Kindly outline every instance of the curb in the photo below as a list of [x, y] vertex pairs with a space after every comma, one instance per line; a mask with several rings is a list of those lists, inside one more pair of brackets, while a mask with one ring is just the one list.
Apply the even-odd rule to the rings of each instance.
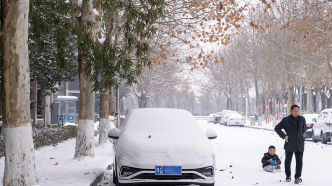
[[93, 183], [90, 184], [90, 186], [97, 186], [97, 184], [101, 182], [104, 175], [104, 172], [102, 173], [98, 176], [96, 178]]
[[260, 129], [270, 131], [276, 132], [272, 129], [263, 128], [252, 126], [244, 126], [247, 128]]

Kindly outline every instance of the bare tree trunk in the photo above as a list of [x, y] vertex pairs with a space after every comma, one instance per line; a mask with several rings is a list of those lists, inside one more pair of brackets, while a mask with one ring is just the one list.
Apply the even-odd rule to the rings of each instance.
[[317, 93], [317, 88], [315, 88], [312, 97], [313, 95], [313, 108], [314, 106], [313, 110], [314, 108], [314, 113], [318, 112], [317, 111], [317, 95], [318, 91]]
[[227, 97], [227, 110], [230, 110], [230, 99], [231, 98]]
[[107, 91], [104, 87], [104, 76], [105, 76], [104, 72], [101, 72], [101, 83], [100, 100], [99, 119], [100, 117], [99, 124], [99, 142], [100, 144], [106, 142], [108, 138], [108, 133], [110, 129], [109, 116], [109, 97]]
[[83, 156], [87, 156], [94, 157], [94, 145], [95, 141], [94, 136], [94, 109], [95, 95], [96, 94], [92, 93], [93, 87], [92, 89], [93, 82], [91, 82], [89, 78], [85, 76], [84, 68], [84, 64], [79, 46], [78, 64], [79, 76], [80, 98], [79, 116], [78, 127], [78, 131], [76, 140], [75, 157], [80, 158]]
[[325, 101], [326, 95], [324, 91], [321, 91], [321, 100], [322, 110], [323, 110], [327, 107], [325, 106], [326, 104], [326, 99]]
[[33, 81], [31, 84], [31, 96], [30, 96], [32, 101], [34, 102], [34, 107], [32, 108], [30, 108], [31, 112], [31, 118], [33, 123], [32, 123], [34, 127], [37, 125], [37, 101], [38, 103], [37, 98], [37, 81]]
[[145, 95], [140, 95], [142, 96], [138, 97], [138, 102], [139, 108], [146, 108], [147, 103], [147, 99]]
[[232, 94], [232, 90], [230, 90], [229, 95], [229, 102], [230, 106], [229, 110], [234, 110], [233, 106], [234, 107], [233, 105]]
[[246, 116], [247, 116], [246, 107], [246, 97], [244, 96], [242, 96], [243, 104], [243, 114], [245, 121], [247, 119]]
[[251, 116], [250, 105], [250, 99], [249, 94], [249, 90], [247, 87], [247, 95], [246, 93], [247, 98], [248, 112], [248, 116], [250, 117]]
[[44, 118], [44, 126], [45, 128], [47, 124], [50, 124], [50, 97], [49, 95], [45, 95], [42, 99], [41, 102], [42, 110], [42, 114], [41, 116], [43, 120]]
[[19, 1], [2, 1], [2, 86], [2, 96], [3, 126], [5, 142], [5, 165], [3, 181], [3, 186], [25, 186], [38, 185], [37, 172], [36, 174], [34, 147], [32, 135], [30, 108], [30, 78], [28, 40], [28, 28], [29, 0], [23, 0]]
[[256, 98], [257, 102], [258, 116], [258, 126], [262, 126], [262, 120], [263, 120], [261, 111], [262, 107], [261, 109], [261, 104], [259, 96], [258, 83], [257, 79], [255, 82]]
[[289, 85], [288, 88], [288, 109], [286, 115], [286, 116], [290, 115], [290, 111], [292, 102], [293, 88], [293, 86]]
[[276, 96], [272, 95], [272, 127], [275, 127], [276, 125], [276, 119], [275, 104], [275, 97]]
[[332, 91], [330, 87], [328, 87], [329, 95], [330, 96], [326, 96], [327, 100], [327, 108], [331, 108], [331, 95]]
[[245, 120], [247, 119], [246, 116], [247, 115], [246, 110], [246, 97], [243, 91], [243, 88], [241, 88], [242, 103], [243, 116]]
[[[80, 98], [79, 118], [78, 125], [78, 131], [76, 140], [75, 157], [80, 158], [83, 156], [87, 156], [94, 157], [94, 146], [95, 142], [94, 135], [94, 112], [95, 94], [93, 91], [93, 84], [89, 77], [85, 76], [84, 65], [85, 64], [83, 60], [82, 53], [78, 45], [78, 64], [79, 76]], [[96, 19], [95, 10], [93, 6], [93, 0], [86, 0], [82, 1], [81, 12], [81, 20], [78, 25], [79, 27], [81, 23], [89, 21], [93, 23], [93, 26], [89, 30], [90, 33], [94, 40], [95, 40], [101, 28], [101, 21]], [[73, 14], [73, 19], [77, 20], [76, 14]]]
[[114, 93], [114, 88], [112, 88], [114, 87], [110, 88], [109, 93], [109, 115], [114, 116], [115, 114], [115, 108]]
[[307, 108], [307, 113], [310, 114], [311, 112], [311, 106], [310, 108], [311, 104], [311, 99], [312, 93], [311, 84], [308, 85], [307, 100], [307, 106], [306, 104]]
[[237, 90], [235, 95], [236, 101], [236, 109], [235, 110], [239, 112], [239, 103], [238, 92]]

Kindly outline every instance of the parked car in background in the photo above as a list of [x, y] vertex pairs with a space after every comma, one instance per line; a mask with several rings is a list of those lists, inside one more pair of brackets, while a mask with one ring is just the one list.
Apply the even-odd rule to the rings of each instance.
[[236, 111], [227, 111], [224, 117], [222, 118], [224, 118], [222, 122], [221, 123], [221, 124], [226, 125], [227, 125], [228, 117], [232, 114], [238, 114], [238, 112]]
[[[325, 109], [321, 111], [317, 119], [317, 122], [313, 125], [312, 132], [312, 140], [316, 143], [319, 139], [323, 144], [327, 144], [328, 141], [331, 141], [332, 123], [332, 109]], [[314, 119], [313, 120], [314, 122]]]
[[306, 122], [307, 129], [303, 137], [306, 138], [312, 138], [312, 129], [315, 123], [315, 119], [317, 122], [317, 119], [319, 115], [320, 114], [306, 114], [302, 116], [305, 118]]
[[224, 122], [225, 118], [225, 114], [226, 115], [228, 111], [232, 111], [230, 110], [222, 110], [220, 118], [220, 122], [222, 125], [225, 121]]
[[114, 154], [113, 183], [118, 186], [125, 185], [135, 185], [139, 184], [144, 185], [163, 185], [167, 184], [178, 185], [186, 185], [193, 184], [197, 185], [214, 186], [215, 178], [215, 154], [213, 145], [208, 140], [217, 138], [217, 133], [211, 129], [204, 131], [198, 124], [196, 120], [191, 113], [185, 110], [177, 109], [155, 108], [132, 109], [127, 116], [120, 129], [114, 128], [109, 131], [108, 136], [114, 140]]
[[227, 126], [237, 126], [244, 127], [244, 119], [242, 115], [240, 114], [230, 114], [228, 117], [227, 122]]
[[208, 117], [208, 123], [216, 121], [215, 120], [215, 118], [216, 114], [210, 114]]
[[220, 123], [221, 113], [222, 112], [217, 112], [215, 118], [214, 124]]

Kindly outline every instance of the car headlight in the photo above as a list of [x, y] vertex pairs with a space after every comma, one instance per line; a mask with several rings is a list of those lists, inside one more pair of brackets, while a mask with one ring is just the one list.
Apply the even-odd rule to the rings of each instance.
[[135, 173], [140, 171], [140, 169], [133, 168], [129, 167], [122, 167], [121, 172], [121, 176], [129, 176]]
[[204, 175], [210, 177], [208, 176], [213, 176], [213, 167], [206, 167], [204, 168], [196, 169], [196, 171]]

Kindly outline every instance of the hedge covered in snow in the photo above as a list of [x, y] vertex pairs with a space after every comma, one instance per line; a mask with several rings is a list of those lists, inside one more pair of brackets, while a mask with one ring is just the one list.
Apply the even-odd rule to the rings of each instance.
[[[45, 146], [54, 145], [63, 141], [67, 140], [71, 138], [75, 138], [77, 135], [77, 126], [72, 126], [68, 125], [70, 126], [57, 127], [59, 126], [50, 126], [46, 128], [41, 127], [33, 128], [33, 136], [34, 148], [37, 149]], [[0, 157], [4, 156], [5, 149], [4, 136], [2, 133], [0, 136]]]

